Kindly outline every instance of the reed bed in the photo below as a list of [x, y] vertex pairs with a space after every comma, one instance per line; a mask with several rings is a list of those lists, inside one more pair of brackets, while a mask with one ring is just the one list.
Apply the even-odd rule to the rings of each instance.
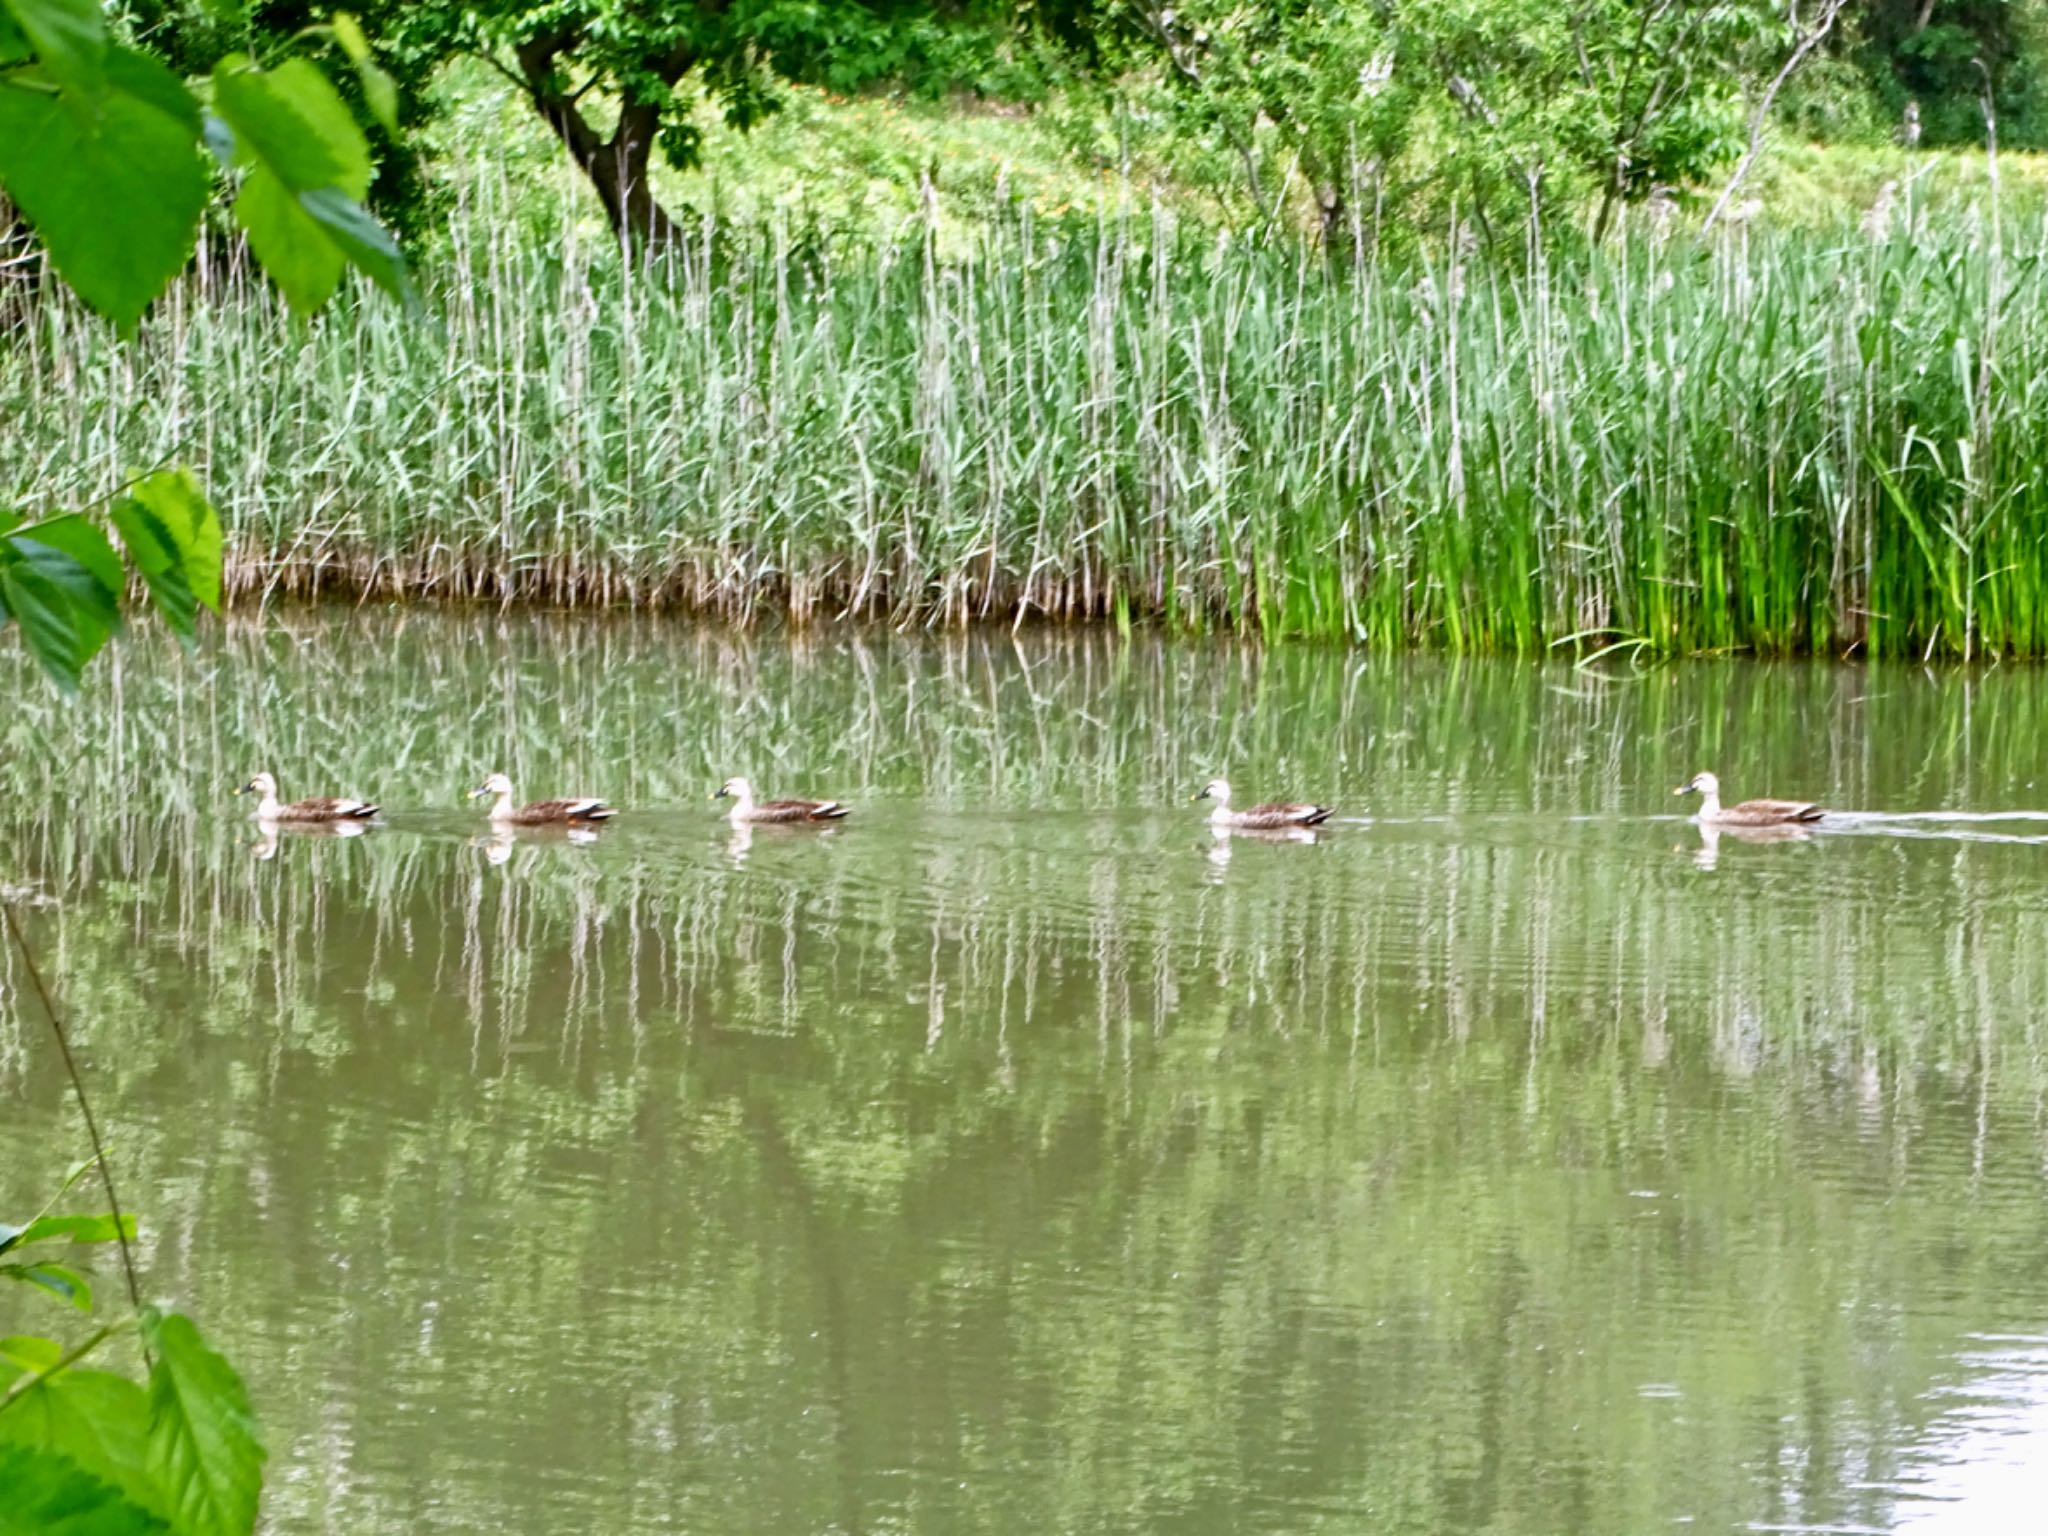
[[856, 618], [924, 626], [1073, 619], [1523, 654], [1555, 646], [1974, 657], [2048, 655], [2048, 493], [2036, 464], [2048, 387], [2047, 219], [1915, 218], [1838, 235], [1744, 229], [1710, 241], [1638, 230], [1602, 251], [1491, 262], [1455, 256], [1341, 270], [1289, 242], [1222, 237], [1152, 209], [1047, 225], [1024, 210], [972, 232], [943, 234], [935, 214], [885, 239], [828, 238], [793, 223], [735, 229], [706, 218], [654, 267], [627, 267], [601, 239], [534, 236], [485, 196], [471, 199], [430, 271], [430, 324], [363, 297], [303, 322], [213, 244], [131, 344], [59, 297], [32, 305], [0, 337], [1, 490], [51, 505], [109, 492], [136, 466], [178, 457], [200, 468], [229, 521], [234, 592], [668, 606], [738, 622]]

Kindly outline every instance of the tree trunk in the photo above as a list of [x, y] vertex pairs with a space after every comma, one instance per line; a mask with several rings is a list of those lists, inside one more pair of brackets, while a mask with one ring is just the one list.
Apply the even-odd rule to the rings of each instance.
[[1327, 257], [1334, 262], [1340, 261], [1349, 248], [1351, 234], [1345, 197], [1341, 189], [1334, 182], [1326, 181], [1317, 186], [1316, 194], [1320, 223], [1320, 237]]
[[571, 152], [596, 189], [613, 231], [636, 251], [653, 251], [665, 248], [678, 239], [681, 230], [653, 195], [648, 174], [658, 113], [654, 109], [636, 106], [625, 108], [612, 139], [600, 142], [588, 156]]
[[600, 136], [582, 113], [574, 98], [560, 94], [553, 68], [557, 47], [549, 40], [538, 40], [517, 50], [520, 68], [532, 102], [596, 192], [614, 235], [637, 253], [660, 251], [680, 238], [680, 228], [654, 197], [648, 174], [660, 116], [659, 106], [628, 102], [622, 107], [618, 125], [609, 139]]

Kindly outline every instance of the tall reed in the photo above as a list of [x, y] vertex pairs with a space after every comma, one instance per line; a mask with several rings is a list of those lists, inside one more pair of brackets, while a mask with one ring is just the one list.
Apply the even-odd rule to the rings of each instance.
[[627, 270], [601, 239], [528, 235], [487, 178], [472, 187], [432, 281], [435, 324], [415, 324], [376, 300], [346, 301], [311, 324], [292, 317], [215, 245], [131, 344], [59, 298], [38, 304], [0, 340], [1, 491], [53, 503], [110, 489], [135, 465], [178, 456], [200, 467], [229, 519], [236, 591], [680, 606], [737, 621], [848, 616], [924, 624], [1088, 618], [1478, 651], [1530, 652], [1557, 644], [1958, 656], [2048, 654], [2048, 490], [2035, 462], [2048, 385], [2048, 298], [2036, 276], [2048, 221], [1913, 223], [1878, 234], [1742, 231], [1710, 243], [1637, 231], [1602, 251], [1501, 266], [1450, 258], [1340, 272], [1295, 246], [1188, 230], [1158, 210], [1048, 226], [1026, 210], [962, 237], [928, 219], [887, 240], [844, 241], [790, 223], [739, 229], [704, 220], [657, 270]]

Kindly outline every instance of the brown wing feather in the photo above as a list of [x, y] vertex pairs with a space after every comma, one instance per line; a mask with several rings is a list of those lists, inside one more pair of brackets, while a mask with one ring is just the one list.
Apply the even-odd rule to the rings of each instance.
[[516, 823], [531, 824], [601, 821], [615, 816], [617, 811], [600, 800], [589, 798], [558, 798], [527, 803], [512, 818]]
[[1767, 799], [1755, 799], [1739, 803], [1723, 812], [1725, 817], [1761, 824], [1817, 821], [1826, 813], [1815, 803]]
[[1272, 802], [1251, 807], [1241, 814], [1238, 825], [1259, 829], [1274, 829], [1295, 826], [1314, 826], [1326, 820], [1333, 814], [1333, 808], [1310, 804]]
[[367, 820], [375, 817], [380, 809], [375, 805], [345, 797], [313, 797], [280, 807], [277, 821], [321, 822], [345, 820]]
[[847, 814], [847, 808], [834, 801], [789, 798], [759, 803], [754, 808], [751, 820], [772, 823], [839, 819]]

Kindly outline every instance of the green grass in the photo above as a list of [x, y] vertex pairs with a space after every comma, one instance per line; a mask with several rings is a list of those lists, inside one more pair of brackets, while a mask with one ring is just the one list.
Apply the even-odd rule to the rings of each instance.
[[348, 301], [309, 325], [224, 270], [217, 246], [131, 345], [59, 298], [38, 305], [0, 353], [0, 415], [11, 423], [4, 492], [49, 505], [109, 491], [134, 467], [180, 457], [199, 467], [229, 519], [237, 591], [674, 605], [729, 619], [860, 617], [915, 625], [1081, 618], [1480, 651], [1535, 652], [1554, 645], [1959, 656], [2048, 654], [2048, 498], [2037, 466], [2048, 362], [2042, 219], [1922, 219], [1886, 238], [1740, 227], [1708, 242], [1636, 234], [1605, 252], [1511, 271], [1429, 262], [1337, 275], [1292, 242], [1227, 238], [1150, 209], [1047, 221], [1026, 205], [940, 236], [933, 220], [881, 242], [818, 236], [786, 216], [749, 228], [704, 218], [663, 274], [624, 273], [606, 239], [569, 220], [545, 243], [517, 229], [511, 181], [470, 183], [449, 257], [430, 271], [438, 326], [410, 325], [386, 304]]
[[[1156, 155], [1121, 155], [1089, 114], [1053, 103], [1037, 109], [982, 102], [876, 95], [846, 97], [803, 86], [784, 85], [777, 108], [747, 133], [733, 128], [707, 103], [693, 119], [702, 139], [700, 165], [680, 172], [656, 157], [652, 172], [657, 196], [671, 209], [749, 226], [778, 218], [887, 237], [930, 216], [923, 188], [929, 180], [938, 193], [937, 218], [942, 240], [950, 247], [995, 215], [1021, 205], [1053, 219], [1129, 196], [1169, 200], [1182, 215], [1222, 223], [1228, 210]], [[423, 144], [431, 177], [464, 196], [472, 184], [475, 145], [491, 144], [496, 165], [521, 191], [510, 207], [536, 239], [551, 239], [566, 218], [595, 238], [605, 229], [598, 205], [530, 106], [478, 65], [448, 70], [440, 86], [441, 111]], [[593, 115], [604, 120], [604, 104], [592, 103]]]

